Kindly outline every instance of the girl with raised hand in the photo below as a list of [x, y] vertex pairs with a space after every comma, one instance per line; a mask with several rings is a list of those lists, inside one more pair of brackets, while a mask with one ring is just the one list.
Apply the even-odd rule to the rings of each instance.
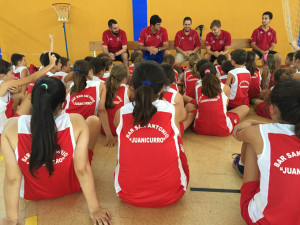
[[[116, 136], [116, 128], [114, 125], [114, 120], [116, 111], [126, 104], [132, 101], [133, 97], [134, 97], [134, 93], [128, 85], [126, 84], [128, 80], [128, 71], [126, 67], [122, 64], [119, 65], [115, 65], [112, 69], [110, 75], [107, 79], [105, 83], [106, 85], [106, 92], [105, 107], [107, 111], [110, 129], [113, 135]], [[104, 133], [104, 131], [102, 127], [100, 132]]]
[[78, 113], [82, 115], [86, 119], [92, 115], [98, 115], [101, 121], [101, 124], [105, 132], [106, 136], [106, 141], [105, 145], [107, 145], [110, 147], [114, 146], [115, 142], [113, 136], [109, 127], [108, 117], [107, 112], [105, 108], [106, 90], [105, 84], [100, 81], [93, 81], [93, 69], [90, 63], [85, 60], [77, 60], [74, 64], [73, 82], [70, 85], [67, 92], [66, 102], [64, 111], [67, 113]]
[[118, 164], [115, 170], [115, 187], [117, 195], [124, 201], [135, 206], [146, 207], [159, 207], [172, 204], [180, 199], [184, 194], [188, 185], [189, 173], [186, 157], [184, 153], [182, 141], [180, 134], [179, 123], [185, 119], [185, 111], [182, 106], [175, 104], [175, 105], [163, 100], [159, 100], [159, 96], [164, 91], [165, 75], [161, 66], [151, 61], [143, 61], [134, 69], [132, 80], [132, 84], [135, 91], [135, 96], [133, 102], [127, 104], [117, 111], [115, 118], [115, 124], [117, 131], [119, 142]]
[[42, 77], [45, 73], [52, 69], [55, 65], [56, 58], [55, 55], [49, 52], [49, 57], [50, 61], [49, 65], [45, 67], [33, 74], [27, 77], [18, 80], [14, 80], [13, 72], [12, 69], [11, 64], [2, 59], [0, 59], [0, 134], [2, 133], [3, 127], [7, 119], [13, 116], [14, 114], [14, 109], [12, 97], [10, 93], [10, 90], [17, 86], [23, 86], [35, 81]]
[[4, 156], [6, 168], [4, 186], [4, 197], [5, 201], [7, 218], [3, 221], [6, 224], [17, 224], [19, 212], [19, 197], [29, 200], [36, 200], [51, 199], [83, 190], [93, 222], [111, 224], [111, 218], [108, 211], [100, 207], [96, 194], [92, 170], [90, 164], [92, 153], [97, 137], [97, 132], [100, 128], [100, 122], [98, 117], [95, 116], [89, 117], [86, 122], [81, 115], [75, 114], [61, 114], [66, 92], [64, 84], [56, 78], [47, 77], [43, 77], [36, 82], [33, 89], [31, 101], [33, 110], [31, 115], [26, 115], [8, 120], [5, 126], [1, 139], [1, 147]]
[[241, 161], [244, 165], [243, 182], [241, 189], [241, 200], [240, 204], [242, 216], [247, 224], [281, 224], [290, 225], [299, 224], [300, 220], [299, 213], [299, 204], [300, 196], [299, 191], [300, 185], [299, 172], [300, 156], [299, 158], [300, 134], [300, 80], [289, 79], [276, 85], [271, 93], [270, 99], [271, 103], [270, 108], [270, 114], [275, 123], [269, 124], [264, 124], [254, 121], [246, 121], [236, 126], [233, 134], [236, 139], [243, 142], [241, 153]]
[[246, 116], [249, 112], [249, 108], [245, 105], [239, 106], [231, 110], [227, 111], [227, 107], [230, 93], [230, 89], [228, 85], [221, 83], [217, 75], [216, 67], [210, 62], [201, 66], [199, 72], [201, 77], [201, 81], [196, 87], [196, 105], [197, 111], [193, 127], [196, 133], [204, 135], [226, 136], [230, 135], [233, 131], [234, 126], [238, 124], [240, 120]]

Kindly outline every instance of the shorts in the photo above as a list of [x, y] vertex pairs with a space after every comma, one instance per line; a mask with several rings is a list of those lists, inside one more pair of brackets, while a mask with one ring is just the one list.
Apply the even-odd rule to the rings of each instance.
[[94, 154], [94, 152], [93, 151], [89, 149], [88, 152], [88, 154], [90, 165]]
[[[117, 55], [119, 56], [115, 56], [115, 60], [113, 61], [121, 61], [122, 62], [123, 61], [121, 57], [121, 55]], [[127, 52], [126, 52], [129, 57], [129, 53], [127, 49]], [[123, 54], [124, 54], [124, 53], [123, 52]]]
[[[259, 57], [260, 60], [262, 57], [262, 53], [258, 52], [260, 51], [255, 50], [256, 55], [260, 56]], [[269, 51], [268, 55], [269, 54], [273, 54], [273, 55], [277, 53], [276, 51]]]
[[[248, 206], [250, 201], [258, 191], [259, 187], [259, 181], [253, 181], [245, 183], [244, 183], [241, 188], [241, 195], [240, 202], [241, 214], [245, 222], [249, 225], [257, 224], [259, 223], [253, 223], [250, 217], [249, 218]], [[259, 220], [260, 223], [258, 224], [270, 224], [266, 222], [264, 218], [263, 218]]]
[[164, 51], [160, 51], [155, 55], [149, 55], [151, 54], [147, 51], [143, 51], [144, 59], [145, 60], [152, 60], [157, 62], [158, 63], [162, 63]]
[[270, 113], [269, 104], [264, 101], [260, 103], [259, 103], [257, 107], [256, 114], [257, 112], [257, 115], [267, 118], [271, 119]]
[[19, 117], [20, 115], [16, 113], [14, 113], [12, 117]]
[[179, 155], [183, 170], [186, 176], [187, 180], [187, 186], [189, 182], [189, 169], [187, 161], [187, 158], [184, 152], [182, 138], [180, 137], [178, 137], [178, 142], [180, 149], [180, 155]]
[[[179, 60], [180, 62], [181, 63], [182, 63], [188, 59], [182, 54], [178, 52], [175, 54], [175, 59]], [[186, 52], [189, 53], [187, 52], [192, 52], [192, 50], [188, 50], [190, 51], [184, 51]]]
[[211, 56], [209, 61], [212, 63], [214, 63], [217, 58], [216, 56], [212, 55]]
[[233, 127], [237, 125], [239, 123], [240, 119], [238, 114], [233, 112], [227, 112], [227, 115], [230, 119], [232, 123]]

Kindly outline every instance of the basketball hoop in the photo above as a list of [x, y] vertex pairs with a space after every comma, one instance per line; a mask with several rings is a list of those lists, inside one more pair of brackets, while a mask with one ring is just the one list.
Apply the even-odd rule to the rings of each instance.
[[69, 11], [71, 6], [69, 3], [55, 3], [53, 4], [52, 5], [52, 6], [56, 12], [58, 16], [58, 21], [61, 22], [65, 23], [68, 22], [69, 15]]

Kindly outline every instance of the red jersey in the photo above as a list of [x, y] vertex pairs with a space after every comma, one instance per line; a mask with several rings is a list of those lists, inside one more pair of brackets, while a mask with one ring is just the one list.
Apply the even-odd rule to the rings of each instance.
[[16, 69], [16, 68], [13, 64], [13, 71], [14, 79], [18, 79], [17, 80], [21, 78], [21, 74], [24, 69], [26, 69], [28, 73], [29, 76], [28, 68], [24, 66], [21, 66]]
[[270, 89], [271, 88], [274, 86], [274, 73], [270, 73], [269, 69], [268, 71], [268, 75], [265, 81], [265, 86]]
[[299, 209], [299, 205], [300, 195], [299, 191], [300, 185], [300, 178], [299, 180], [300, 171], [299, 167], [300, 163], [300, 150], [299, 152], [300, 141], [296, 136], [294, 132], [295, 126], [287, 124], [273, 123], [275, 124], [263, 124], [259, 125], [264, 146], [262, 154], [258, 155], [258, 159], [257, 161], [260, 172], [260, 183], [256, 193], [249, 203], [248, 208], [249, 216], [253, 223], [262, 224], [280, 224], [289, 225], [300, 224]]
[[218, 75], [219, 78], [224, 75], [225, 75], [223, 71], [222, 70], [221, 65], [217, 65], [215, 66], [217, 71]]
[[187, 35], [184, 30], [181, 30], [176, 33], [174, 43], [174, 47], [178, 47], [184, 51], [194, 50], [196, 47], [200, 47], [201, 45], [199, 35], [196, 30], [191, 29], [189, 33]]
[[161, 29], [154, 34], [151, 32], [151, 28], [152, 27], [148, 26], [141, 31], [138, 41], [139, 42], [144, 44], [144, 46], [153, 46], [157, 48], [160, 47], [162, 47], [163, 43], [164, 42], [168, 42], [168, 34], [166, 29], [162, 27], [161, 28]]
[[257, 68], [253, 76], [251, 76], [251, 80], [248, 92], [249, 100], [253, 99], [254, 98], [259, 98], [261, 90], [261, 79], [260, 70]]
[[56, 160], [54, 164], [54, 170], [50, 178], [48, 171], [44, 165], [35, 172], [38, 179], [34, 178], [29, 171], [29, 165], [32, 142], [30, 127], [31, 114], [18, 117], [18, 141], [17, 148], [15, 151], [16, 159], [22, 172], [22, 179], [20, 191], [20, 197], [29, 200], [37, 200], [57, 198], [64, 195], [80, 191], [81, 189], [80, 185], [74, 170], [73, 159], [76, 145], [73, 133], [73, 129], [70, 120], [69, 114], [63, 114], [56, 117], [55, 121], [57, 128], [57, 142], [61, 149], [61, 152], [56, 152]]
[[195, 97], [195, 90], [196, 82], [200, 79], [192, 75], [191, 71], [189, 70], [184, 73], [185, 90], [185, 95], [186, 95], [194, 99]]
[[221, 29], [221, 33], [219, 37], [220, 38], [216, 38], [213, 34], [212, 32], [208, 33], [206, 37], [205, 44], [205, 46], [211, 46], [211, 51], [219, 51], [217, 52], [223, 51], [225, 50], [225, 46], [230, 46], [231, 44], [231, 36], [229, 32], [222, 30]]
[[102, 37], [102, 45], [104, 45], [108, 47], [108, 51], [114, 53], [115, 53], [121, 50], [123, 46], [128, 44], [127, 41], [127, 37], [125, 31], [119, 29], [119, 33], [117, 35], [113, 35], [109, 29], [105, 31], [104, 30]]
[[129, 72], [129, 76], [132, 76], [133, 75], [134, 65], [135, 64], [131, 64], [128, 68]]
[[[81, 91], [75, 94], [70, 95], [70, 91], [68, 94], [66, 98], [66, 103], [64, 107], [64, 111], [67, 113], [76, 113], [81, 114], [86, 120], [89, 116], [96, 115], [97, 115], [100, 99], [100, 86], [101, 82], [99, 81], [87, 81], [87, 84], [85, 88]], [[70, 86], [70, 90], [74, 84], [73, 82]]]
[[68, 74], [66, 72], [60, 71], [58, 72], [57, 72], [53, 75], [55, 76], [64, 83], [64, 79]]
[[[7, 91], [7, 92], [4, 96], [0, 97], [0, 134], [2, 133], [4, 125], [7, 120], [8, 119], [12, 117], [14, 113], [14, 110], [13, 99], [9, 91]], [[2, 82], [4, 81], [0, 81], [0, 85]]]
[[253, 31], [250, 42], [255, 42], [257, 46], [258, 47], [262, 50], [265, 51], [269, 49], [272, 43], [277, 43], [276, 32], [273, 28], [269, 27], [270, 28], [266, 31], [263, 30], [260, 25], [260, 27], [259, 27]]
[[179, 80], [179, 76], [177, 70], [173, 69], [175, 78], [175, 83], [177, 84]]
[[103, 77], [101, 78], [100, 79], [100, 80], [105, 82], [110, 75], [110, 72], [106, 72], [108, 73], [104, 73]]
[[133, 112], [134, 106], [130, 103], [122, 107], [120, 111], [120, 123], [117, 129], [117, 133], [119, 138], [118, 161], [115, 171], [115, 189], [118, 196], [124, 201], [135, 206], [146, 207], [160, 207], [172, 204], [181, 198], [186, 191], [188, 175], [184, 171], [184, 164], [181, 160], [180, 154], [184, 154], [181, 139], [179, 135], [179, 131], [174, 121], [175, 115], [175, 109], [173, 105], [163, 100], [157, 100], [152, 103], [157, 109], [157, 111], [145, 127], [138, 125], [133, 126]]
[[[114, 121], [115, 115], [118, 109], [119, 109], [126, 104], [130, 102], [128, 94], [128, 85], [124, 84], [121, 84], [121, 86], [117, 93], [117, 94], [113, 101], [114, 105], [114, 109], [113, 107], [112, 109], [106, 108], [107, 111], [109, 124], [112, 135], [116, 136], [116, 128], [114, 125]], [[102, 125], [101, 127], [101, 131], [104, 135], [105, 133]]]
[[203, 88], [201, 84], [196, 85], [196, 102], [198, 106], [197, 113], [194, 121], [193, 128], [196, 133], [204, 135], [227, 136], [232, 133], [234, 126], [231, 121], [231, 120], [227, 115], [227, 105], [228, 97], [224, 94], [223, 89], [225, 85], [221, 84], [222, 91], [219, 95], [214, 98], [210, 98], [204, 95], [201, 90]]
[[[31, 82], [33, 83], [28, 84], [27, 90], [27, 94], [33, 93], [32, 92], [32, 90], [34, 86], [35, 82]], [[49, 71], [44, 75], [42, 76], [51, 77], [55, 75], [51, 72]]]
[[175, 102], [175, 98], [178, 92], [178, 91], [175, 90], [169, 86], [167, 86], [166, 88], [165, 86], [163, 93], [162, 100], [164, 100], [172, 104], [176, 103]]
[[249, 71], [245, 68], [236, 68], [228, 72], [230, 73], [235, 77], [235, 81], [231, 86], [230, 98], [228, 106], [230, 108], [234, 108], [241, 105], [245, 105], [249, 106], [248, 91], [250, 84], [251, 80], [251, 76]]

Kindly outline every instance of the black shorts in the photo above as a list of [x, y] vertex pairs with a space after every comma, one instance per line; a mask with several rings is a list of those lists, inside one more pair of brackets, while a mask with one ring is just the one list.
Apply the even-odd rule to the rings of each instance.
[[213, 55], [211, 55], [210, 60], [211, 63], [215, 63], [213, 62], [218, 58]]
[[[255, 51], [256, 55], [260, 56], [259, 57], [260, 60], [262, 57], [262, 53], [256, 50]], [[274, 55], [278, 52], [274, 51], [269, 51], [268, 55], [269, 54], [273, 54]]]
[[[122, 60], [121, 55], [117, 55], [119, 56], [115, 56], [115, 60], [113, 61], [121, 61], [122, 63]], [[127, 54], [129, 57], [129, 53], [127, 49]]]

